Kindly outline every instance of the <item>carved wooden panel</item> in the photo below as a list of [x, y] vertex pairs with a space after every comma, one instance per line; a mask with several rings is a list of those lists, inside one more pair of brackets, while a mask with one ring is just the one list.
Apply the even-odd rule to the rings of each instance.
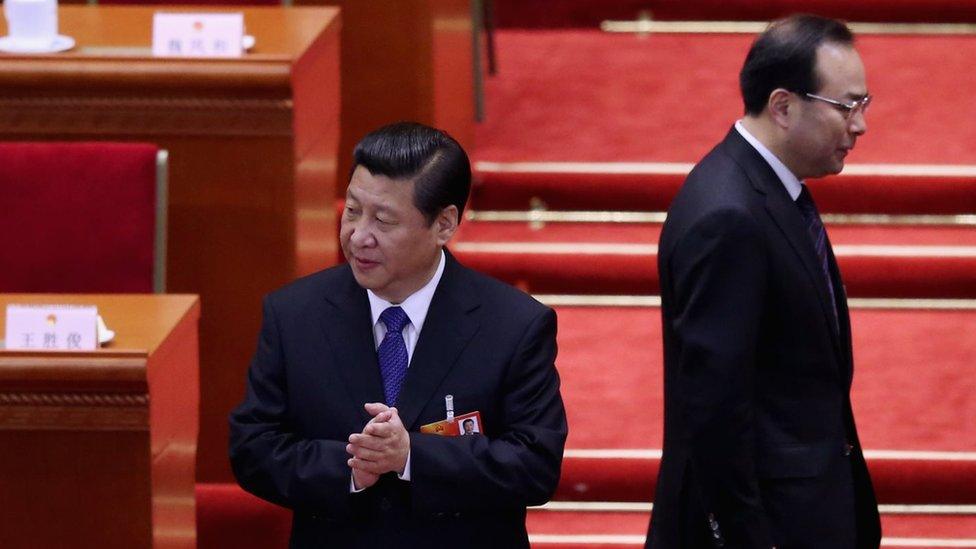
[[56, 138], [67, 134], [108, 136], [115, 135], [130, 135], [137, 131], [144, 136], [279, 136], [288, 137], [292, 135], [292, 101], [288, 99], [256, 99], [161, 97], [51, 97], [0, 97], [0, 132], [10, 134], [50, 135]]

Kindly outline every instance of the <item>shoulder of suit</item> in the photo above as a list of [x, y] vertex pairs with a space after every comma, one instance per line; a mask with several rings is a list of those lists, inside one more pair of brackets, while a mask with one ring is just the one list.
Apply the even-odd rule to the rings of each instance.
[[700, 214], [709, 209], [746, 208], [761, 197], [742, 164], [743, 160], [734, 157], [720, 145], [714, 149], [694, 167], [685, 180], [671, 207], [682, 204]]
[[707, 180], [715, 180], [717, 175], [719, 179], [729, 179], [735, 181], [748, 182], [748, 176], [742, 164], [743, 160], [735, 157], [723, 144], [719, 144], [696, 164], [690, 172], [686, 181]]
[[301, 277], [269, 293], [267, 297], [273, 302], [305, 302], [312, 299], [319, 299], [326, 293], [355, 282], [350, 268], [346, 262], [338, 265]]
[[524, 314], [528, 316], [536, 316], [549, 308], [530, 295], [506, 283], [457, 263], [458, 275], [464, 278], [478, 293], [482, 306], [489, 308], [501, 308], [510, 315]]

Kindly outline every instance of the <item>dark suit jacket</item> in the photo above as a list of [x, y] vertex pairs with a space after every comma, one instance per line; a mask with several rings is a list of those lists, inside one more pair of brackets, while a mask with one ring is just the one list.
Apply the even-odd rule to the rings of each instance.
[[[399, 398], [398, 409], [411, 438], [411, 482], [401, 481], [392, 472], [361, 493], [350, 494], [350, 472], [345, 448], [349, 434], [361, 431], [370, 418], [362, 404], [384, 401], [366, 291], [357, 285], [348, 265], [337, 266], [296, 281], [266, 297], [257, 351], [251, 364], [245, 399], [231, 415], [230, 459], [239, 483], [253, 494], [294, 510], [291, 547], [381, 548], [386, 547], [528, 547], [525, 523], [526, 506], [545, 503], [557, 486], [567, 427], [554, 361], [556, 354], [556, 313], [520, 291], [463, 267], [448, 254], [446, 267], [434, 295]], [[480, 410], [483, 436], [449, 437], [418, 433], [420, 425], [445, 419], [444, 396], [451, 394], [458, 414]]]
[[812, 241], [799, 210], [769, 164], [734, 129], [691, 172], [671, 206], [660, 239], [659, 254], [665, 361], [665, 431], [663, 453], [647, 546], [659, 549], [711, 547], [744, 548], [877, 548], [881, 536], [876, 501], [856, 433], [849, 396], [853, 370], [849, 318], [843, 286], [832, 251], [828, 259], [835, 291], [839, 333], [835, 327], [830, 295]]

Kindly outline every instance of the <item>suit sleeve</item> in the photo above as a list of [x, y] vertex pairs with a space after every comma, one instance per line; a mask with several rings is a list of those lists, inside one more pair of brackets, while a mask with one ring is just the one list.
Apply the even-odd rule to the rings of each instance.
[[500, 396], [502, 421], [506, 427], [503, 434], [492, 439], [484, 436], [448, 437], [411, 432], [411, 498], [415, 512], [426, 513], [518, 509], [546, 502], [556, 490], [567, 431], [565, 412], [559, 390], [559, 378], [554, 365], [556, 353], [556, 315], [547, 308], [529, 323], [508, 367]]
[[766, 254], [759, 226], [747, 212], [726, 210], [707, 215], [692, 226], [675, 248], [667, 268], [673, 282], [671, 329], [677, 341], [678, 366], [677, 389], [682, 436], [689, 443], [691, 472], [701, 490], [697, 496], [725, 539], [725, 549], [771, 547], [755, 469], [755, 436], [753, 425], [757, 352], [766, 284]]
[[244, 402], [230, 414], [230, 461], [237, 480], [244, 489], [264, 499], [290, 508], [321, 512], [334, 518], [350, 514], [353, 496], [350, 492], [350, 469], [347, 465], [346, 441], [303, 438], [295, 432], [290, 420], [287, 399], [287, 382], [278, 326], [271, 300], [264, 298], [262, 326], [257, 349], [250, 366]]

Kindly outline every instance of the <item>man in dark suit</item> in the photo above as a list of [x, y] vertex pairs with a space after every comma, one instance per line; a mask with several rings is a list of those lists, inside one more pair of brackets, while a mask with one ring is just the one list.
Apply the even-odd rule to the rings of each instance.
[[773, 23], [751, 46], [739, 78], [747, 114], [691, 172], [671, 206], [660, 238], [659, 253], [665, 360], [665, 430], [663, 452], [647, 546], [656, 549], [715, 547], [733, 548], [828, 549], [878, 548], [880, 528], [876, 501], [855, 428], [849, 395], [853, 369], [849, 318], [844, 286], [817, 210], [802, 180], [841, 172], [846, 155], [866, 130], [865, 111], [869, 102], [863, 65], [844, 24], [813, 16], [796, 16]]
[[[526, 506], [545, 503], [557, 486], [567, 427], [554, 361], [556, 354], [556, 313], [520, 291], [461, 266], [444, 248], [458, 226], [470, 188], [470, 164], [460, 145], [444, 133], [418, 124], [402, 123], [380, 128], [357, 144], [339, 236], [347, 263], [298, 280], [265, 297], [262, 327], [243, 402], [231, 415], [230, 457], [235, 476], [247, 491], [294, 510], [292, 548], [529, 547], [525, 526]], [[445, 420], [448, 409], [463, 414], [479, 411], [481, 436], [443, 436], [418, 432], [423, 425]]]

